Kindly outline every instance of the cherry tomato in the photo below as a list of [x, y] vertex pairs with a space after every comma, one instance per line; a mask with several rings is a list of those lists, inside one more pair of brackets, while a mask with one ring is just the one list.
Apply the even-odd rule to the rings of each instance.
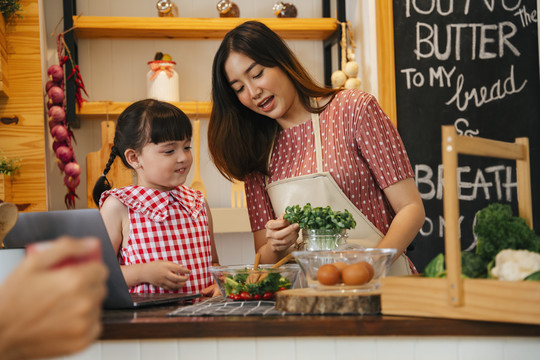
[[231, 294], [233, 293], [229, 294], [228, 298], [229, 296], [229, 298], [234, 300], [235, 296], [235, 294]]
[[233, 300], [240, 300], [240, 295], [238, 294], [232, 294], [234, 295]]
[[288, 288], [284, 287], [280, 287], [278, 291], [286, 290]]
[[262, 299], [262, 295], [258, 294], [255, 294], [253, 297], [254, 300], [260, 300]]
[[240, 299], [247, 301], [252, 300], [253, 298], [253, 296], [246, 291], [244, 291], [240, 293]]
[[267, 292], [263, 294], [263, 299], [265, 300], [269, 300], [273, 298], [274, 294], [273, 292]]

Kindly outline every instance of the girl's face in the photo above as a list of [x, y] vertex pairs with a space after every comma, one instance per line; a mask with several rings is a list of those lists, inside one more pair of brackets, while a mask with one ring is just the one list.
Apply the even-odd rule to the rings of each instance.
[[[152, 188], [164, 191], [168, 191], [185, 183], [188, 174], [193, 160], [191, 149], [191, 139], [179, 141], [174, 141], [162, 142], [157, 144], [151, 143], [146, 144], [140, 153], [131, 153], [137, 161], [132, 165], [137, 173], [138, 179], [137, 184], [145, 187]], [[126, 157], [130, 156], [126, 153]]]
[[283, 128], [290, 127], [292, 122], [298, 121], [299, 112], [304, 112], [305, 110], [301, 104], [292, 82], [281, 68], [277, 67], [265, 67], [257, 63], [249, 57], [241, 53], [235, 52], [231, 52], [225, 63], [225, 71], [230, 85], [237, 95], [240, 102], [245, 106], [255, 112], [277, 120]]

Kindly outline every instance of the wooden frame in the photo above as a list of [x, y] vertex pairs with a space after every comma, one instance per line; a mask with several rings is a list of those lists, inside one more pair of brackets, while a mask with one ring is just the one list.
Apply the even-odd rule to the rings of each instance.
[[377, 57], [378, 79], [378, 90], [379, 88], [378, 101], [382, 108], [396, 126], [397, 126], [396, 84], [395, 73], [395, 65], [393, 17], [393, 7], [392, 0], [376, 0], [376, 6], [377, 28]]
[[493, 157], [516, 160], [519, 215], [525, 219], [528, 225], [532, 227], [532, 210], [530, 172], [529, 145], [527, 138], [517, 138], [514, 143], [503, 142], [476, 137], [458, 136], [453, 126], [442, 126], [442, 155], [444, 187], [445, 250], [447, 279], [440, 279], [417, 277], [390, 277], [383, 279], [382, 294], [382, 310], [384, 314], [424, 316], [523, 323], [540, 324], [540, 283], [533, 281], [501, 281], [486, 279], [462, 279], [461, 274], [458, 186], [457, 177], [458, 154]]

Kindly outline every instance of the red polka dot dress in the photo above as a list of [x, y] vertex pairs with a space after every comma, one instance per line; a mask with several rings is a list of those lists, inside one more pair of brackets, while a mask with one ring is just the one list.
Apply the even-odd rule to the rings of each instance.
[[[351, 202], [385, 235], [395, 215], [383, 192], [385, 188], [400, 181], [414, 176], [406, 151], [396, 129], [372, 95], [358, 90], [343, 90], [337, 94], [327, 107], [319, 116], [320, 122], [323, 163], [323, 171], [328, 171]], [[268, 183], [317, 172], [312, 121], [307, 121], [299, 125], [279, 132], [275, 141], [269, 168], [270, 173]], [[265, 187], [265, 177], [257, 173], [251, 173], [245, 181], [247, 203], [252, 231], [262, 230], [268, 220], [276, 218]]]
[[160, 260], [166, 260], [180, 264], [190, 270], [189, 279], [184, 287], [176, 291], [171, 291], [146, 283], [129, 288], [131, 293], [159, 293], [176, 292], [183, 293], [192, 292], [196, 293], [209, 286], [213, 283], [209, 271], [212, 259], [211, 252], [211, 243], [207, 213], [203, 194], [186, 186], [180, 186], [170, 191], [163, 191], [137, 186], [129, 186], [124, 188], [114, 189], [104, 192], [100, 200], [100, 206], [108, 196], [113, 196], [128, 207], [130, 228], [127, 246], [121, 248], [118, 255], [120, 263], [124, 265], [140, 264]]

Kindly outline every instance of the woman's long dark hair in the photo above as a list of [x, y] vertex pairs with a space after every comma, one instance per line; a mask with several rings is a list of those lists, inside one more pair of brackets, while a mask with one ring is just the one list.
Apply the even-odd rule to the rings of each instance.
[[325, 107], [311, 107], [310, 98], [334, 96], [337, 90], [322, 87], [314, 81], [282, 39], [264, 24], [256, 21], [248, 21], [231, 30], [224, 38], [214, 58], [212, 73], [212, 95], [213, 105], [208, 128], [208, 140], [210, 155], [219, 172], [230, 180], [234, 179], [243, 180], [248, 173], [255, 172], [268, 174], [268, 160], [274, 138], [280, 126], [274, 119], [256, 113], [243, 106], [228, 81], [224, 66], [231, 52], [242, 53], [261, 65], [267, 67], [278, 67], [283, 70], [293, 84], [304, 107], [311, 112], [321, 112]]
[[192, 138], [192, 128], [190, 120], [182, 111], [172, 104], [152, 99], [146, 99], [135, 102], [126, 108], [120, 115], [117, 121], [114, 140], [110, 156], [102, 175], [97, 181], [93, 190], [93, 200], [99, 207], [99, 201], [102, 193], [112, 187], [106, 176], [110, 170], [115, 158], [118, 156], [126, 167], [132, 169], [125, 157], [125, 151], [131, 149], [140, 152], [145, 145], [149, 143], [153, 143], [157, 144], [162, 142], [183, 140]]

